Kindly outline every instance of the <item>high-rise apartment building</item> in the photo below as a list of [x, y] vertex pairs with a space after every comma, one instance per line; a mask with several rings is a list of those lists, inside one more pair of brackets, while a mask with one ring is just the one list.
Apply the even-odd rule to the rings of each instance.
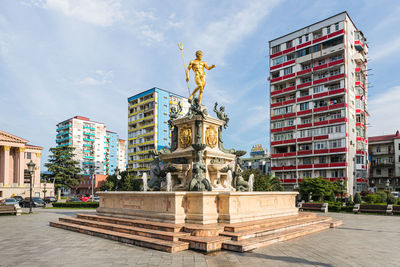
[[342, 179], [347, 188], [347, 194], [353, 195], [354, 190], [360, 191], [367, 186], [367, 159], [368, 153], [367, 142], [367, 57], [368, 49], [364, 35], [353, 23], [346, 11], [273, 40], [269, 41], [270, 57], [270, 104], [271, 112], [270, 129], [272, 172], [281, 179], [287, 189], [294, 188], [303, 178], [314, 177], [322, 177], [331, 181]]
[[375, 190], [381, 190], [400, 191], [400, 132], [396, 131], [395, 135], [387, 135], [368, 137], [369, 147], [369, 154], [371, 159], [371, 163], [369, 179], [369, 185]]
[[120, 139], [119, 138], [118, 134], [115, 132], [110, 131], [106, 131], [107, 135], [109, 151], [108, 157], [106, 157], [106, 161], [108, 158], [109, 170], [109, 174], [113, 175], [115, 173], [115, 169], [118, 167], [119, 170], [122, 171], [126, 170], [126, 140]]
[[128, 171], [140, 178], [145, 171], [150, 176], [150, 164], [153, 159], [150, 153], [151, 150], [158, 150], [170, 147], [170, 132], [168, 123], [171, 107], [177, 108], [179, 101], [183, 109], [182, 113], [187, 112], [189, 105], [186, 98], [165, 90], [158, 88], [153, 88], [128, 98]]
[[121, 144], [125, 142], [119, 138], [117, 133], [106, 130], [106, 126], [102, 123], [92, 121], [88, 118], [80, 116], [76, 116], [57, 124], [57, 135], [56, 139], [57, 147], [69, 145], [75, 147], [75, 160], [79, 161], [82, 174], [90, 174], [94, 165], [94, 174], [113, 174], [116, 167], [118, 166], [121, 171], [126, 169], [120, 167], [121, 163], [120, 162], [125, 160], [122, 166], [126, 165], [126, 156], [120, 156], [126, 154], [126, 148], [122, 148]]

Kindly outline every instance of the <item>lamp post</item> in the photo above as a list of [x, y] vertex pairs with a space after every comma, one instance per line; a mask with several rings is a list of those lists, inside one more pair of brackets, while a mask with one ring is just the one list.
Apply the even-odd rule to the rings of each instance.
[[386, 182], [387, 191], [390, 192], [390, 181], [388, 178]]
[[339, 181], [340, 181], [341, 191], [341, 200], [343, 206], [343, 193], [344, 179], [341, 178]]
[[115, 173], [117, 180], [116, 188], [115, 191], [119, 190], [118, 189], [118, 186], [119, 182], [121, 179], [122, 178], [120, 174], [120, 169], [119, 171], [118, 165], [115, 169]]
[[29, 210], [30, 215], [32, 212], [32, 177], [35, 170], [35, 165], [36, 165], [31, 159], [29, 163], [27, 163], [29, 174], [30, 172], [30, 195]]

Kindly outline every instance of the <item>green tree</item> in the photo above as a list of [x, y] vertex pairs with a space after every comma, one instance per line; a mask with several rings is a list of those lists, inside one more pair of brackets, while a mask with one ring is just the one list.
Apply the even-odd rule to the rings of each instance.
[[74, 187], [78, 185], [81, 179], [78, 175], [82, 170], [77, 166], [79, 162], [73, 159], [74, 155], [74, 147], [70, 146], [62, 146], [60, 147], [52, 148], [51, 147], [49, 151], [53, 154], [49, 156], [48, 162], [44, 166], [52, 173], [48, 176], [53, 179], [54, 179], [56, 188], [65, 187], [70, 188]]
[[360, 204], [362, 200], [361, 201], [361, 196], [357, 191], [354, 197], [354, 203], [356, 204]]
[[313, 200], [318, 200], [320, 201], [327, 197], [331, 195], [335, 188], [334, 184], [329, 181], [322, 178], [305, 178], [299, 184], [299, 191], [303, 199], [307, 201], [309, 196], [311, 192]]
[[106, 179], [105, 183], [102, 185], [101, 190], [114, 191], [116, 190], [121, 191], [139, 191], [141, 190], [142, 182], [141, 180], [129, 175], [127, 171], [124, 171], [120, 173], [121, 178], [122, 179], [118, 180], [116, 175], [109, 175]]
[[262, 174], [260, 170], [256, 170], [250, 169], [252, 170], [245, 170], [242, 175], [245, 180], [248, 181], [250, 175], [254, 173], [254, 180], [253, 191], [282, 191], [283, 187], [279, 178], [278, 177], [274, 177], [270, 175], [266, 175]]

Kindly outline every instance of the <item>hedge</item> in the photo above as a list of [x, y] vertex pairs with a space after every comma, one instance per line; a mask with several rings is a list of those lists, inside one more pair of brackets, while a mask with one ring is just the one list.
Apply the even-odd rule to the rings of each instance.
[[62, 202], [56, 202], [52, 204], [53, 207], [70, 208], [95, 208], [99, 207], [99, 202]]

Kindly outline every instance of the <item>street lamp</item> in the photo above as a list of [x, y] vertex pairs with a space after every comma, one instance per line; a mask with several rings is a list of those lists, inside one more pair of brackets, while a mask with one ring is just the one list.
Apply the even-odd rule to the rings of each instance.
[[119, 182], [121, 179], [122, 178], [120, 174], [120, 170], [119, 170], [118, 166], [117, 166], [114, 171], [115, 171], [115, 174], [117, 178], [117, 182], [115, 191], [117, 191]]
[[35, 165], [36, 165], [31, 159], [29, 163], [27, 163], [28, 169], [30, 176], [30, 197], [29, 212], [31, 215], [32, 211], [32, 177], [35, 170]]

